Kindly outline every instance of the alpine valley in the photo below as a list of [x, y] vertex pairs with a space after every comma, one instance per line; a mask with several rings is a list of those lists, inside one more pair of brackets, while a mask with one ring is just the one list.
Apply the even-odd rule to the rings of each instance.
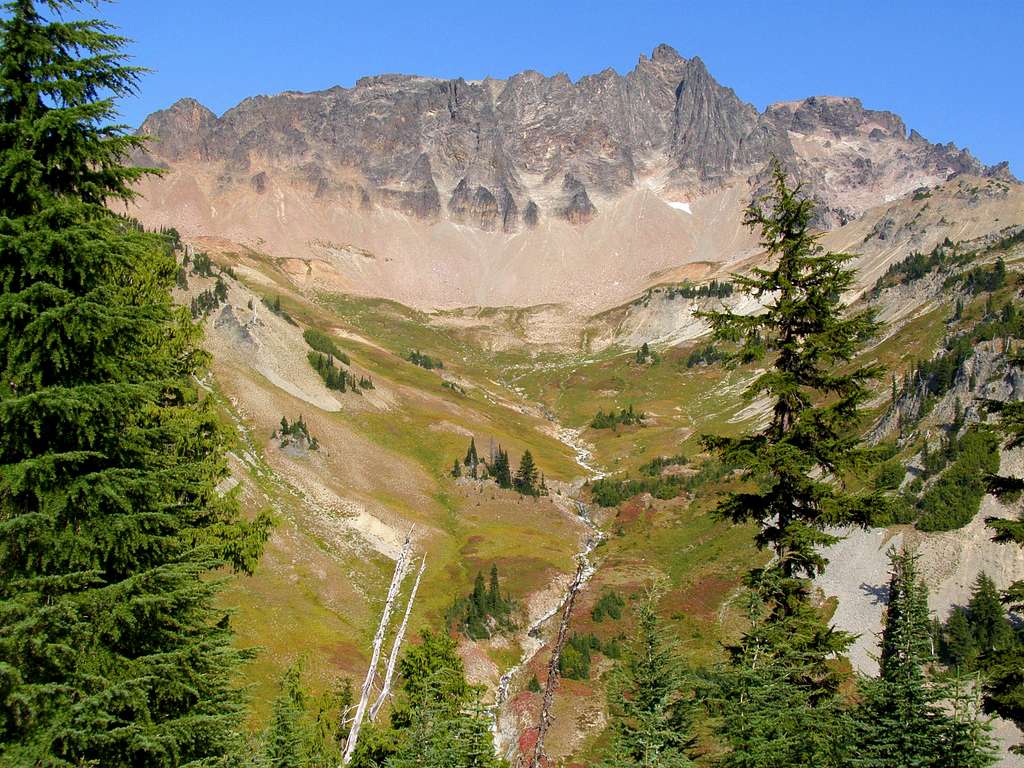
[[[930, 142], [892, 113], [865, 108], [856, 97], [816, 96], [759, 110], [716, 81], [703, 63], [661, 44], [623, 75], [610, 69], [575, 80], [526, 71], [504, 80], [442, 80], [395, 74], [364, 77], [351, 88], [250, 97], [220, 116], [188, 97], [148, 117], [137, 132], [150, 139], [131, 162], [164, 171], [138, 181], [138, 199], [115, 207], [151, 229], [174, 228], [179, 268], [175, 297], [204, 325], [209, 364], [199, 384], [231, 430], [230, 474], [218, 491], [237, 495], [250, 519], [268, 511], [276, 522], [254, 575], [232, 575], [222, 596], [242, 647], [261, 649], [246, 671], [254, 695], [253, 728], [266, 722], [283, 673], [300, 659], [310, 688], [325, 691], [344, 676], [358, 689], [365, 676], [395, 566], [407, 537], [423, 577], [412, 600], [415, 568], [403, 583], [384, 647], [386, 653], [409, 602], [407, 644], [419, 643], [419, 629], [448, 627], [471, 682], [484, 685], [499, 754], [512, 762], [532, 756], [549, 660], [579, 560], [583, 563], [545, 745], [548, 756], [564, 765], [596, 765], [610, 740], [608, 684], [632, 624], [631, 611], [656, 584], [656, 610], [692, 668], [717, 662], [749, 623], [743, 578], [770, 557], [754, 543], [758, 527], [711, 514], [723, 493], [743, 486], [736, 467], [710, 452], [703, 435], [743, 436], [770, 423], [774, 402], [743, 394], [767, 362], [724, 363], [729, 344], [711, 335], [711, 312], [757, 315], [766, 302], [739, 290], [738, 278], [770, 265], [759, 231], [744, 224], [748, 204], [773, 190], [773, 162], [811, 198], [821, 247], [853, 255], [854, 281], [842, 294], [850, 310], [874, 309], [882, 326], [860, 341], [852, 365], [877, 365], [859, 431], [882, 456], [853, 482], [899, 502], [827, 548], [828, 566], [812, 598], [837, 628], [859, 635], [838, 666], [875, 675], [891, 546], [914, 548], [939, 646], [948, 642], [985, 573], [998, 590], [1024, 579], [1024, 548], [994, 542], [986, 518], [1016, 518], [1021, 502], [985, 492], [983, 474], [1022, 475], [1024, 454], [978, 438], [993, 405], [1024, 398], [1019, 300], [1024, 283], [1024, 187], [1004, 164], [986, 167], [964, 148]], [[1011, 719], [995, 719], [1001, 766], [1024, 765], [1007, 747], [1024, 738]]]

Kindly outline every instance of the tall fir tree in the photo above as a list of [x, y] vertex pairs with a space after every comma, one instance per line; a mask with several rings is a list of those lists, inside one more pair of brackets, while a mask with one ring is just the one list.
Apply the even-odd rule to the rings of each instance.
[[980, 573], [975, 582], [967, 608], [969, 622], [978, 652], [983, 656], [1008, 649], [1017, 642], [1014, 630], [1008, 619], [997, 588], [991, 578], [986, 573]]
[[841, 297], [854, 283], [854, 272], [845, 267], [851, 256], [823, 251], [810, 227], [815, 205], [796, 187], [790, 187], [780, 164], [774, 163], [772, 191], [766, 200], [751, 203], [744, 223], [760, 230], [769, 265], [732, 279], [737, 289], [764, 304], [764, 312], [748, 316], [717, 310], [700, 314], [711, 323], [715, 340], [733, 346], [730, 363], [752, 363], [769, 357], [769, 366], [745, 391], [748, 399], [766, 398], [773, 404], [770, 422], [761, 432], [741, 438], [705, 437], [705, 447], [720, 454], [724, 463], [741, 468], [745, 489], [728, 494], [715, 511], [721, 518], [760, 526], [755, 543], [775, 556], [769, 565], [749, 573], [751, 628], [730, 651], [730, 664], [721, 669], [712, 699], [718, 712], [719, 735], [732, 749], [724, 764], [734, 766], [836, 765], [841, 758], [841, 712], [837, 696], [842, 677], [833, 661], [847, 649], [853, 637], [828, 627], [810, 599], [810, 581], [826, 568], [822, 550], [839, 539], [830, 529], [836, 526], [867, 523], [871, 511], [884, 503], [878, 495], [848, 493], [843, 482], [848, 472], [866, 463], [870, 455], [855, 434], [871, 380], [881, 372], [874, 366], [848, 367], [860, 343], [879, 329], [871, 310], [846, 312]]
[[499, 612], [503, 607], [503, 600], [500, 593], [499, 576], [496, 563], [491, 565], [488, 595], [488, 604], [490, 612]]
[[692, 759], [696, 742], [692, 728], [693, 703], [690, 682], [669, 633], [661, 626], [652, 594], [637, 608], [635, 629], [609, 687], [610, 726], [612, 735], [608, 756], [603, 765], [607, 768], [684, 768], [695, 765]]
[[743, 469], [743, 477], [757, 488], [730, 494], [716, 512], [738, 523], [754, 522], [761, 526], [756, 543], [775, 554], [773, 569], [781, 575], [782, 609], [788, 610], [790, 595], [804, 597], [808, 579], [820, 574], [827, 563], [820, 550], [838, 540], [828, 529], [836, 525], [866, 524], [872, 507], [882, 501], [878, 496], [847, 493], [842, 486], [843, 475], [872, 456], [854, 432], [870, 394], [867, 384], [881, 373], [877, 366], [863, 365], [845, 369], [861, 343], [879, 329], [872, 309], [845, 312], [841, 296], [854, 285], [855, 272], [844, 267], [853, 256], [823, 251], [810, 227], [815, 203], [790, 186], [779, 163], [774, 164], [773, 191], [764, 205], [757, 200], [748, 207], [744, 223], [760, 230], [771, 268], [755, 268], [750, 276], [734, 275], [736, 288], [766, 305], [763, 313], [742, 316], [725, 310], [701, 313], [712, 325], [715, 339], [738, 347], [729, 360], [748, 364], [772, 355], [769, 368], [752, 382], [744, 394], [748, 399], [767, 397], [772, 403], [772, 420], [762, 432], [739, 438], [705, 437], [706, 446], [722, 455], [725, 461]]
[[0, 764], [9, 765], [173, 766], [214, 762], [238, 747], [244, 701], [235, 679], [245, 655], [232, 648], [227, 615], [214, 606], [219, 581], [208, 576], [228, 559], [241, 568], [253, 565], [265, 538], [265, 520], [250, 528], [238, 521], [236, 502], [215, 493], [223, 474], [223, 435], [211, 407], [201, 401], [189, 378], [204, 364], [197, 326], [170, 299], [178, 268], [169, 242], [112, 213], [107, 204], [132, 199], [132, 186], [147, 172], [124, 163], [143, 141], [116, 124], [115, 99], [135, 93], [140, 69], [127, 65], [123, 39], [102, 22], [81, 20], [75, 0], [17, 0], [4, 4], [0, 27], [0, 574]]
[[513, 487], [513, 481], [508, 454], [499, 446], [497, 450], [493, 465], [490, 469], [490, 473], [499, 487], [507, 489]]
[[[984, 703], [986, 710], [1013, 720], [1024, 729], [1024, 643], [1016, 642], [1007, 649], [990, 653], [984, 687]], [[1005, 449], [1014, 449], [1024, 446], [1024, 402], [990, 402], [986, 403], [989, 410], [999, 414], [999, 429], [1005, 439]], [[1024, 547], [1024, 518], [1019, 505], [1017, 515], [1012, 518], [987, 518], [986, 523], [995, 532], [993, 539], [998, 542]], [[998, 474], [988, 478], [989, 490], [1008, 502], [1018, 497], [1024, 489], [1024, 478]], [[1002, 597], [1019, 621], [1024, 611], [1024, 581], [1017, 581], [1006, 590]], [[1014, 366], [1024, 365], [1024, 359], [1018, 354], [1009, 359]], [[1024, 753], [1024, 743], [1015, 746], [1015, 752]]]
[[526, 450], [521, 458], [519, 467], [514, 480], [514, 486], [520, 493], [528, 495], [537, 495], [538, 470], [537, 469], [530, 451]]
[[928, 667], [933, 660], [927, 589], [917, 571], [916, 554], [890, 552], [891, 570], [888, 601], [879, 660], [879, 678], [862, 680], [860, 685], [861, 701], [854, 715], [856, 725], [854, 747], [851, 752], [850, 765], [856, 768], [983, 768], [994, 763], [992, 745], [984, 725], [978, 721], [976, 710], [966, 706], [966, 694], [958, 679], [950, 685], [938, 682], [929, 675]]

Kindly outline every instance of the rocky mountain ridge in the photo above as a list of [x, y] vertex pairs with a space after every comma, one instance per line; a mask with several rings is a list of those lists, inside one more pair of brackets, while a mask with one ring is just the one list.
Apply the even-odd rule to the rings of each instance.
[[958, 173], [1008, 175], [1005, 165], [987, 169], [965, 149], [928, 142], [893, 113], [869, 110], [854, 98], [815, 97], [758, 110], [715, 81], [699, 57], [688, 59], [662, 44], [624, 76], [610, 69], [576, 80], [526, 71], [504, 80], [441, 80], [405, 75], [365, 76], [351, 89], [336, 87], [316, 93], [289, 92], [246, 99], [220, 117], [190, 98], [148, 117], [139, 131], [154, 138], [147, 155], [136, 159], [166, 166], [187, 162], [217, 163], [221, 186], [248, 184], [257, 194], [266, 194], [270, 176], [304, 188], [324, 204], [362, 209], [380, 205], [428, 222], [444, 218], [487, 231], [515, 232], [553, 216], [580, 225], [592, 219], [606, 202], [643, 186], [686, 200], [760, 174], [771, 157], [778, 157], [808, 182], [823, 204], [822, 223], [829, 226], [849, 220], [869, 205]]

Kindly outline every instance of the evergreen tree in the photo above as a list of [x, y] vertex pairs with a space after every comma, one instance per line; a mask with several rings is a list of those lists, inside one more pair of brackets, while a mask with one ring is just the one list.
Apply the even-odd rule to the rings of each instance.
[[980, 573], [976, 580], [968, 606], [968, 617], [976, 647], [982, 655], [1007, 649], [1016, 642], [1015, 634], [1008, 620], [997, 589], [991, 578], [984, 573]]
[[844, 677], [831, 661], [846, 650], [853, 638], [824, 625], [816, 608], [807, 601], [796, 601], [793, 612], [786, 614], [775, 610], [771, 596], [780, 590], [767, 585], [770, 579], [778, 578], [777, 571], [768, 571], [760, 578], [750, 580], [754, 587], [747, 596], [750, 627], [739, 642], [728, 647], [730, 661], [712, 671], [708, 689], [702, 696], [712, 716], [717, 739], [730, 750], [716, 763], [723, 768], [787, 768], [806, 765], [822, 768], [845, 768], [849, 726], [838, 691]]
[[306, 725], [305, 696], [301, 686], [301, 674], [299, 665], [294, 665], [287, 670], [281, 684], [281, 692], [272, 704], [270, 723], [263, 737], [263, 752], [261, 764], [269, 768], [307, 768], [308, 733]]
[[876, 496], [858, 496], [843, 491], [842, 473], [868, 457], [854, 431], [870, 393], [866, 383], [880, 373], [876, 366], [840, 369], [853, 358], [859, 344], [879, 328], [870, 309], [845, 315], [840, 296], [854, 283], [854, 272], [843, 267], [852, 256], [823, 251], [809, 228], [815, 204], [788, 185], [780, 165], [775, 163], [773, 192], [766, 208], [756, 201], [748, 209], [744, 222], [762, 230], [762, 242], [775, 267], [754, 269], [751, 276], [735, 276], [735, 284], [745, 293], [768, 303], [763, 313], [752, 315], [717, 312], [701, 313], [711, 322], [716, 340], [738, 344], [732, 361], [752, 362], [774, 353], [770, 369], [756, 378], [745, 393], [748, 398], [767, 396], [773, 401], [772, 419], [764, 431], [742, 438], [706, 437], [707, 446], [721, 454], [726, 463], [742, 467], [745, 478], [756, 483], [756, 490], [732, 493], [718, 508], [718, 514], [738, 522], [754, 521], [762, 526], [756, 542], [776, 555], [772, 569], [779, 571], [783, 610], [790, 610], [792, 596], [803, 596], [808, 585], [801, 577], [812, 578], [822, 572], [827, 562], [819, 551], [838, 539], [825, 529], [839, 524], [866, 524], [871, 506], [882, 501]]
[[957, 606], [950, 615], [944, 629], [942, 641], [943, 658], [949, 665], [972, 670], [979, 652], [972, 628], [965, 609]]
[[455, 458], [451, 472], [452, 477], [459, 478], [462, 474], [461, 470], [461, 466], [459, 460]]
[[474, 587], [471, 596], [472, 606], [476, 615], [481, 618], [486, 617], [489, 613], [489, 602], [484, 579], [482, 572], [477, 573], [474, 583]]
[[515, 478], [514, 484], [516, 488], [520, 493], [528, 495], [537, 495], [537, 470], [531, 452], [527, 449], [521, 458], [520, 465]]
[[227, 615], [213, 606], [219, 581], [206, 577], [228, 559], [241, 568], [253, 566], [266, 535], [265, 519], [248, 529], [238, 520], [236, 503], [214, 491], [226, 470], [222, 459], [224, 436], [212, 408], [201, 400], [190, 378], [205, 362], [187, 309], [176, 308], [170, 298], [178, 268], [170, 243], [113, 214], [106, 203], [132, 199], [132, 185], [148, 172], [123, 163], [144, 141], [116, 124], [114, 99], [135, 93], [140, 69], [126, 65], [123, 40], [101, 22], [81, 20], [75, 0], [14, 0], [0, 17], [0, 494], [0, 765], [139, 767], [210, 764], [237, 749], [245, 701], [235, 681], [245, 655], [232, 647]]
[[780, 165], [775, 162], [773, 188], [766, 207], [757, 200], [749, 206], [744, 222], [759, 229], [772, 265], [733, 279], [739, 290], [765, 303], [764, 313], [742, 316], [726, 311], [700, 313], [712, 324], [715, 340], [735, 345], [729, 362], [750, 363], [771, 355], [770, 367], [745, 392], [750, 399], [767, 396], [773, 403], [772, 420], [762, 432], [741, 438], [705, 437], [705, 446], [721, 455], [724, 464], [740, 467], [748, 487], [728, 495], [715, 512], [737, 523], [753, 522], [761, 526], [755, 542], [776, 555], [769, 566], [749, 573], [751, 628], [730, 651], [730, 664], [719, 670], [713, 694], [720, 736], [732, 750], [722, 764], [733, 766], [837, 765], [841, 760], [842, 719], [837, 694], [842, 677], [831, 660], [844, 652], [853, 637], [828, 627], [810, 600], [810, 580], [826, 568], [822, 549], [838, 540], [829, 529], [837, 525], [864, 524], [885, 502], [876, 492], [857, 496], [844, 490], [844, 474], [870, 457], [854, 433], [869, 393], [866, 383], [880, 373], [875, 366], [847, 367], [861, 342], [878, 329], [871, 310], [845, 314], [840, 297], [854, 283], [854, 273], [844, 267], [850, 255], [823, 252], [810, 228], [814, 203], [789, 186]]
[[495, 613], [500, 612], [503, 606], [503, 602], [500, 593], [498, 570], [496, 564], [492, 564], [490, 575], [490, 579], [488, 595], [488, 607], [490, 612]]
[[694, 765], [690, 757], [695, 745], [691, 724], [693, 704], [689, 696], [688, 680], [669, 634], [660, 625], [654, 607], [654, 601], [651, 595], [637, 610], [635, 630], [609, 686], [609, 703], [612, 737], [609, 755], [604, 764], [610, 768], [680, 768]]
[[951, 713], [944, 703], [949, 700], [962, 705], [965, 695], [958, 681], [952, 689], [929, 678], [926, 666], [932, 661], [930, 624], [927, 605], [928, 591], [918, 574], [915, 554], [890, 552], [891, 568], [889, 599], [882, 638], [879, 678], [861, 680], [862, 701], [855, 714], [856, 740], [849, 764], [858, 768], [915, 768], [955, 766], [962, 768], [980, 768], [993, 764], [993, 749], [985, 727], [977, 721], [975, 711], [961, 707]]
[[[1007, 649], [991, 653], [987, 661], [987, 674], [984, 687], [984, 703], [986, 710], [1013, 720], [1020, 726], [1024, 726], [1024, 644], [1016, 642]], [[999, 429], [1006, 440], [1005, 448], [1012, 449], [1024, 446], [1024, 402], [990, 402], [987, 403], [988, 410], [999, 413]], [[1024, 547], [1024, 515], [1019, 514], [1014, 518], [987, 518], [986, 524], [995, 531], [994, 540]], [[991, 492], [1008, 499], [1024, 490], [1024, 479], [1018, 477], [994, 475], [988, 478], [988, 485]], [[1018, 618], [1024, 606], [1024, 581], [1017, 581], [1005, 592], [1004, 597]], [[1024, 752], [1024, 743], [1015, 747], [1017, 751]], [[1020, 356], [1011, 359], [1017, 365], [1021, 364]]]
[[435, 634], [425, 631], [420, 645], [410, 648], [399, 662], [402, 684], [402, 695], [392, 716], [397, 742], [393, 753], [383, 764], [389, 768], [499, 768], [505, 764], [495, 757], [488, 713], [480, 704], [481, 688], [466, 683], [464, 666], [452, 638], [445, 634]]
[[471, 441], [469, 446], [463, 463], [464, 463], [466, 467], [471, 467], [475, 469], [479, 461], [477, 450], [475, 444], [475, 439], [471, 437]]
[[508, 489], [512, 487], [512, 477], [508, 454], [499, 445], [495, 458], [494, 465], [491, 469], [491, 473], [499, 487]]

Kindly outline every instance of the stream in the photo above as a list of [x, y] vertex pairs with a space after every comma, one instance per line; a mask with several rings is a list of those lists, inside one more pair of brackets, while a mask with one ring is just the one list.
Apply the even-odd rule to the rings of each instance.
[[[493, 715], [492, 726], [495, 749], [499, 756], [507, 751], [518, 733], [505, 734], [500, 728], [501, 710], [507, 702], [512, 681], [529, 662], [544, 647], [543, 632], [544, 626], [554, 617], [561, 613], [568, 598], [568, 589], [558, 602], [530, 625], [522, 642], [523, 651], [518, 663], [501, 676], [492, 710]], [[584, 562], [581, 588], [589, 582], [596, 570], [596, 564], [589, 558], [604, 536], [592, 519], [588, 505], [578, 498], [572, 498], [578, 518], [588, 526], [589, 532], [583, 543], [583, 548], [574, 556]], [[555, 431], [556, 438], [574, 452], [576, 462], [585, 472], [588, 480], [596, 480], [607, 474], [595, 466], [593, 453], [581, 437], [581, 430], [558, 425]], [[578, 494], [578, 489], [574, 489], [574, 493]]]

